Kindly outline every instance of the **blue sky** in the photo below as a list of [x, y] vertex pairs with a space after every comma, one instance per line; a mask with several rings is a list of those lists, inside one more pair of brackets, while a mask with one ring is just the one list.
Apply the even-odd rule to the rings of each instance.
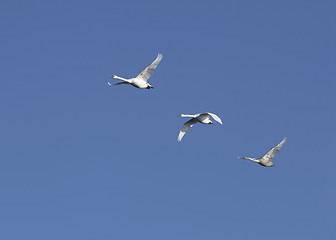
[[[336, 235], [335, 224], [336, 207], [335, 176], [336, 163], [333, 152], [335, 145], [335, 58], [336, 54], [335, 13], [336, 3], [331, 1], [173, 1], [13, 1], [1, 0], [0, 5], [0, 23], [1, 37], [0, 52], [1, 156], [0, 179], [0, 238], [8, 240], [109, 239], [183, 240], [188, 239], [334, 239]], [[110, 76], [134, 77], [157, 56], [161, 52], [164, 58], [149, 81], [155, 88], [151, 90], [122, 86], [110, 88], [107, 84]], [[191, 114], [201, 112], [214, 112], [223, 119], [223, 125], [197, 125], [188, 132], [180, 144], [175, 140], [185, 120], [177, 116], [182, 113]], [[237, 159], [237, 155], [260, 157], [286, 136], [288, 141], [274, 159], [275, 168], [264, 168], [250, 161]]]

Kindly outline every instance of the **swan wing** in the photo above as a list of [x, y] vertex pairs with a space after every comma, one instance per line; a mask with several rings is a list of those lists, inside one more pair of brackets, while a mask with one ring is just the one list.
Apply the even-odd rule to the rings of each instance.
[[176, 140], [181, 141], [183, 137], [186, 133], [192, 126], [198, 122], [197, 120], [193, 118], [193, 119], [188, 120], [190, 121], [185, 122], [182, 128], [179, 133], [178, 138], [178, 139]]
[[272, 159], [279, 151], [285, 143], [287, 140], [286, 136], [279, 144], [269, 150], [270, 151], [266, 153], [263, 157], [263, 159], [271, 161]]
[[155, 70], [162, 59], [164, 57], [160, 54], [158, 54], [157, 58], [148, 66], [135, 78], [139, 78], [147, 82], [147, 81], [152, 74], [153, 74], [154, 70]]
[[[131, 83], [125, 82], [119, 82], [112, 85], [118, 86], [116, 85], [131, 85]], [[112, 84], [108, 82], [109, 86], [110, 85]]]
[[212, 118], [221, 124], [222, 124], [222, 120], [215, 114], [211, 113], [208, 113]]

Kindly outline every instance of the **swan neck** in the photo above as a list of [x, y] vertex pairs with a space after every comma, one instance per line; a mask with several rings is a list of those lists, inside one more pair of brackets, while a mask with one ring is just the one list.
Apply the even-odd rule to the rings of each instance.
[[115, 75], [114, 74], [113, 78], [121, 80], [128, 82], [129, 82], [129, 80]]
[[259, 162], [257, 159], [249, 157], [247, 157], [245, 158], [255, 162]]
[[194, 118], [195, 116], [195, 115], [181, 114], [181, 117], [190, 117]]

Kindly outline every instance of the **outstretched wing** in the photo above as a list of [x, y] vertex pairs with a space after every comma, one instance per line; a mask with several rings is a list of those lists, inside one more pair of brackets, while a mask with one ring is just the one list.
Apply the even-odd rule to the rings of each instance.
[[211, 113], [208, 113], [212, 118], [221, 124], [222, 124], [222, 122], [220, 118], [215, 114]]
[[147, 81], [152, 74], [153, 74], [154, 70], [155, 70], [162, 59], [164, 57], [160, 54], [158, 54], [157, 58], [148, 66], [135, 78], [139, 78], [147, 82]]
[[271, 149], [270, 149], [268, 153], [265, 154], [265, 156], [263, 156], [263, 159], [271, 161], [273, 157], [277, 154], [287, 140], [286, 136], [280, 143]]
[[197, 120], [193, 118], [193, 119], [188, 120], [190, 121], [185, 122], [178, 136], [178, 139], [176, 140], [181, 141], [183, 137], [186, 133], [192, 126], [198, 122]]
[[[126, 82], [119, 82], [112, 85], [118, 86], [116, 85], [132, 85], [130, 83]], [[110, 85], [111, 85], [109, 82], [107, 83]]]

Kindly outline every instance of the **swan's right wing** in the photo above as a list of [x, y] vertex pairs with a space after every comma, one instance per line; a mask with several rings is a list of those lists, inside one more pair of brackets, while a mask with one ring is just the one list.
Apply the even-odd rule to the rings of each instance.
[[185, 122], [178, 136], [178, 139], [176, 140], [181, 141], [183, 137], [186, 133], [192, 126], [198, 122], [197, 120], [193, 118], [193, 119], [188, 120], [190, 121]]
[[268, 153], [267, 152], [263, 158], [267, 160], [271, 161], [272, 159], [279, 151], [285, 143], [287, 140], [286, 136], [280, 143], [271, 149], [270, 149]]
[[135, 78], [139, 78], [147, 82], [147, 81], [152, 74], [153, 74], [154, 70], [155, 70], [162, 59], [164, 57], [160, 54], [158, 54], [157, 58], [148, 66]]
[[212, 118], [221, 124], [222, 124], [222, 122], [220, 118], [215, 114], [211, 113], [208, 113]]

